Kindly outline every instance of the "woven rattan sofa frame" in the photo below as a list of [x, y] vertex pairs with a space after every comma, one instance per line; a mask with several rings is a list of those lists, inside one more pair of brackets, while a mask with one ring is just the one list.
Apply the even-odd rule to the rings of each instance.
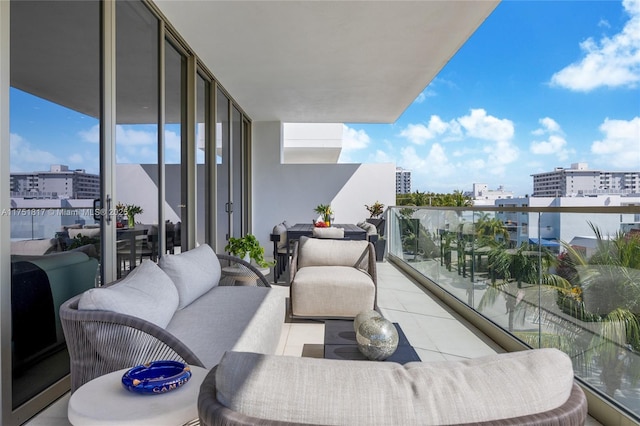
[[[115, 371], [155, 360], [175, 360], [194, 366], [204, 367], [203, 363], [184, 343], [161, 327], [137, 317], [108, 311], [78, 310], [78, 303], [81, 296], [79, 295], [63, 303], [60, 309], [60, 316], [70, 357], [71, 379], [71, 393], [85, 383], [99, 376]], [[216, 254], [222, 266], [241, 265], [255, 275], [257, 286], [272, 287], [265, 277], [252, 265], [239, 258], [222, 254]], [[108, 335], [112, 337], [99, 348], [93, 346], [100, 342], [97, 335]], [[128, 344], [135, 341], [135, 345]], [[117, 281], [108, 285], [114, 285]]]
[[[216, 366], [208, 374], [201, 386], [198, 401], [198, 413], [201, 426], [251, 426], [255, 425], [268, 426], [296, 426], [300, 423], [284, 421], [263, 419], [250, 416], [231, 410], [219, 402], [216, 397], [217, 393], [215, 380]], [[457, 426], [468, 426], [472, 425], [485, 426], [580, 426], [585, 424], [587, 416], [587, 401], [584, 393], [578, 384], [574, 383], [571, 393], [567, 401], [559, 407], [548, 411], [525, 416], [475, 423], [471, 423]]]

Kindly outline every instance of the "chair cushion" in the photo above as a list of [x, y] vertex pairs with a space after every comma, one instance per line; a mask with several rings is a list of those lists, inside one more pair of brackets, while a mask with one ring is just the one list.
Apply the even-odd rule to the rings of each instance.
[[329, 266], [336, 265], [353, 267], [357, 265], [367, 265], [368, 259], [368, 242], [365, 240], [336, 240], [301, 237], [299, 243], [298, 268], [302, 268], [308, 266]]
[[159, 265], [173, 281], [178, 292], [179, 296], [179, 302], [178, 309], [182, 309], [187, 306], [199, 297], [214, 287], [218, 285], [221, 275], [221, 270], [220, 263], [212, 248], [208, 244], [204, 244], [180, 254], [162, 256], [159, 261]]
[[411, 363], [404, 365], [388, 362], [334, 360], [227, 352], [215, 372], [218, 402], [234, 411], [257, 418], [307, 424], [417, 425], [422, 424], [437, 425], [486, 422], [532, 415], [558, 408], [568, 400], [573, 386], [573, 370], [569, 356], [556, 349], [537, 349], [519, 352], [492, 355], [471, 360], [428, 363]]
[[367, 235], [373, 235], [378, 233], [376, 226], [374, 224], [367, 222], [359, 222], [361, 223], [357, 223], [357, 226], [363, 229], [367, 232]]
[[122, 280], [108, 287], [90, 289], [83, 293], [79, 300], [78, 308], [82, 310], [100, 310], [111, 311], [137, 317], [153, 323], [163, 328], [167, 326], [177, 309], [179, 300], [178, 292], [170, 277], [153, 262], [145, 259], [141, 264], [133, 270]]
[[287, 242], [287, 228], [284, 223], [280, 223], [273, 228], [272, 233], [272, 234], [277, 235], [279, 235], [279, 240], [277, 244], [277, 248], [279, 249], [286, 248]]
[[339, 239], [344, 238], [344, 229], [336, 227], [332, 227], [324, 228], [314, 227], [312, 233], [314, 238], [330, 238]]
[[342, 266], [309, 266], [298, 270], [291, 287], [292, 314], [302, 316], [333, 317], [354, 317], [361, 311], [373, 309], [376, 289], [372, 279], [367, 273], [352, 267]]

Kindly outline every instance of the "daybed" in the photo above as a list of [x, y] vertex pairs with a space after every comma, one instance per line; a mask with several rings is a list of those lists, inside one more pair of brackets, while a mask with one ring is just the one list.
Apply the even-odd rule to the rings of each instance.
[[388, 426], [477, 424], [482, 425], [583, 425], [587, 415], [587, 402], [583, 391], [575, 384], [571, 361], [567, 355], [555, 349], [539, 349], [488, 356], [462, 361], [399, 364], [373, 361], [349, 361], [228, 352], [217, 367], [208, 374], [201, 386], [198, 401], [198, 412], [201, 425], [260, 425], [281, 426], [302, 424]]
[[[284, 320], [285, 304], [283, 296], [272, 290], [263, 276], [250, 264], [234, 257], [215, 254], [209, 245], [202, 245], [194, 249], [175, 255], [166, 255], [160, 258], [159, 265], [146, 259], [123, 279], [103, 288], [92, 289], [64, 303], [60, 311], [71, 360], [71, 388], [72, 392], [84, 383], [100, 375], [154, 360], [171, 359], [210, 369], [217, 364], [226, 350], [272, 353], [276, 350]], [[221, 286], [221, 264], [227, 266], [233, 263], [255, 275], [260, 286]]]
[[376, 263], [373, 245], [365, 240], [353, 240], [308, 238], [303, 236], [295, 246], [290, 271], [290, 293], [291, 315], [295, 317], [316, 318], [354, 318], [359, 312], [376, 308], [377, 286]]

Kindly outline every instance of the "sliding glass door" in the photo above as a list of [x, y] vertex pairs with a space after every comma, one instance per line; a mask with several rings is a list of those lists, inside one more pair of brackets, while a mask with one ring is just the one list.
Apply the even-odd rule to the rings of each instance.
[[10, 161], [10, 184], [11, 210], [11, 405], [18, 423], [29, 417], [33, 409], [48, 404], [39, 395], [46, 391], [55, 397], [66, 390], [63, 380], [69, 373], [69, 359], [58, 311], [61, 303], [79, 293], [95, 286], [102, 257], [100, 250], [100, 223], [93, 218], [93, 200], [101, 197], [100, 154], [100, 2], [62, 2], [10, 1], [11, 20]]

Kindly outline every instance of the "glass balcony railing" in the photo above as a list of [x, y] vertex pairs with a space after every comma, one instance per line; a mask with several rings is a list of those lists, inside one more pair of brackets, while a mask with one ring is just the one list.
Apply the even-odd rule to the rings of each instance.
[[65, 226], [71, 226], [75, 225], [86, 226], [98, 226], [99, 222], [94, 219], [94, 209], [89, 207], [84, 208], [13, 208], [10, 210], [11, 220], [11, 240], [25, 240], [54, 238], [59, 231]]
[[393, 261], [401, 262], [525, 345], [532, 348], [555, 347], [571, 356], [576, 377], [597, 394], [636, 419], [640, 419], [640, 208], [629, 207], [559, 208], [524, 208], [515, 207], [457, 208], [395, 207], [388, 208], [387, 247]]

